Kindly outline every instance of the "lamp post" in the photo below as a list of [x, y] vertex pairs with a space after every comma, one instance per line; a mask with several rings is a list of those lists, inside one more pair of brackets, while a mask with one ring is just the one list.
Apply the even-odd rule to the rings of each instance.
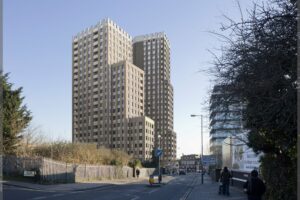
[[191, 114], [191, 117], [200, 117], [201, 119], [201, 182], [203, 185], [203, 174], [204, 176], [203, 171], [204, 173], [203, 166], [203, 115], [199, 115]]

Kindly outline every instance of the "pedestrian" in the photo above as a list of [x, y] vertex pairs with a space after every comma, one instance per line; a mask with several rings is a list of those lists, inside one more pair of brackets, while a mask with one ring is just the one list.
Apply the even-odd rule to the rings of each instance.
[[137, 168], [136, 171], [137, 178], [139, 178], [140, 172], [139, 168], [138, 170]]
[[262, 200], [262, 197], [265, 192], [266, 188], [265, 185], [262, 180], [258, 177], [258, 173], [257, 170], [252, 170], [254, 171], [251, 171], [250, 177], [244, 185], [244, 188], [248, 196], [248, 200]]
[[221, 181], [221, 180], [220, 178], [218, 182], [219, 184], [219, 189], [218, 194], [222, 194], [223, 192], [223, 185]]
[[159, 173], [158, 180], [160, 184], [162, 180], [162, 175], [160, 174]]
[[221, 174], [221, 178], [220, 176], [222, 184], [222, 189], [223, 195], [227, 195], [228, 196], [230, 195], [229, 190], [229, 186], [231, 175], [227, 167], [225, 166], [223, 169], [222, 173]]

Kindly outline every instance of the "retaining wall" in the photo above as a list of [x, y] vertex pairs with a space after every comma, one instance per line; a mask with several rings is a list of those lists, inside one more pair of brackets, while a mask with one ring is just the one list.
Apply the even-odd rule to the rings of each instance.
[[[73, 164], [57, 161], [51, 159], [43, 158], [31, 158], [11, 156], [4, 156], [3, 163], [3, 174], [10, 176], [23, 176], [24, 170], [35, 171], [37, 172], [37, 179], [42, 183], [72, 183], [80, 181], [98, 180], [107, 179], [114, 179], [133, 178], [133, 168], [126, 166], [121, 166], [99, 165], [77, 164]], [[140, 168], [140, 177], [148, 177], [155, 172], [155, 168]]]

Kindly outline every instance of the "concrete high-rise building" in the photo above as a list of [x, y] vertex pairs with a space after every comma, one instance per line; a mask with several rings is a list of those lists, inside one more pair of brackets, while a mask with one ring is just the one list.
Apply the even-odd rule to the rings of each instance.
[[154, 144], [154, 121], [145, 115], [145, 96], [144, 89], [145, 75], [143, 70], [132, 63], [133, 59], [132, 50], [132, 38], [121, 28], [109, 19], [105, 19], [96, 25], [85, 30], [73, 37], [72, 48], [73, 90], [72, 121], [73, 137], [73, 142], [84, 142], [95, 143], [100, 146], [122, 150], [143, 160], [150, 159]]
[[[145, 114], [150, 117], [155, 121], [155, 147], [161, 147], [163, 150], [162, 160], [164, 165], [168, 165], [168, 162], [176, 159], [176, 134], [173, 129], [173, 88], [170, 79], [170, 46], [169, 41], [165, 33], [160, 32], [160, 33], [138, 36], [133, 39], [133, 63], [137, 66], [144, 70], [145, 74]], [[160, 140], [158, 137], [160, 135]]]

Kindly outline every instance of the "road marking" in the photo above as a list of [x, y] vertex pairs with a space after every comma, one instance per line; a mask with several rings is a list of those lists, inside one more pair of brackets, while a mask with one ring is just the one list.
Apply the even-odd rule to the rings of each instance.
[[135, 197], [130, 200], [135, 200], [139, 199], [139, 196], [135, 196]]
[[195, 175], [193, 179], [191, 182], [188, 186], [188, 189], [185, 193], [180, 199], [180, 200], [184, 200], [188, 199], [189, 195], [190, 195], [194, 188], [196, 183], [197, 183], [197, 178]]
[[40, 196], [42, 197], [37, 197], [33, 198], [33, 200], [46, 199], [48, 197], [44, 196]]
[[52, 195], [52, 197], [56, 197], [63, 196], [66, 194], [54, 194], [56, 195]]
[[180, 199], [181, 200], [186, 200], [191, 192], [192, 192], [192, 190], [190, 187]]
[[134, 197], [129, 200], [136, 200], [140, 198], [140, 197], [135, 195], [129, 194], [125, 194], [125, 196], [129, 196]]
[[72, 194], [83, 193], [85, 191], [75, 191], [73, 192], [69, 192]]
[[160, 189], [155, 189], [149, 192], [147, 193], [149, 194], [153, 193], [159, 190]]

